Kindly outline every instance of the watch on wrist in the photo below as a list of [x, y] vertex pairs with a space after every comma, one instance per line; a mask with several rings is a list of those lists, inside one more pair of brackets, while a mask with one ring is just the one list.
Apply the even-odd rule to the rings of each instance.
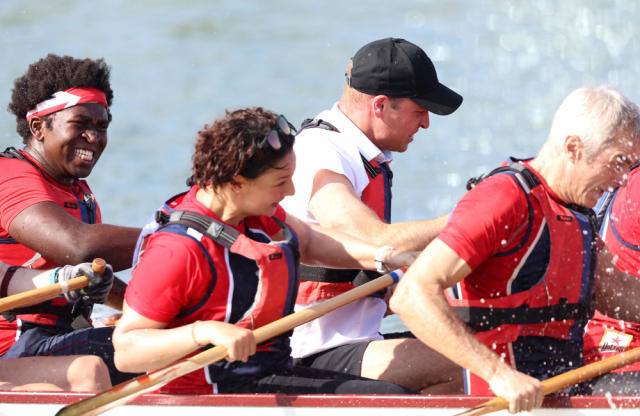
[[377, 272], [383, 274], [387, 273], [390, 271], [387, 267], [383, 260], [383, 257], [386, 252], [390, 250], [394, 252], [395, 248], [391, 246], [383, 246], [378, 248], [375, 254], [374, 260]]

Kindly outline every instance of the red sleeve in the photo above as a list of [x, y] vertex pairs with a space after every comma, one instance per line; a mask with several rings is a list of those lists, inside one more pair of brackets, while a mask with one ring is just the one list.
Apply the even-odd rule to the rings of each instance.
[[460, 200], [452, 213], [448, 223], [444, 230], [437, 237], [451, 248], [474, 269], [491, 255], [510, 248], [520, 243], [517, 237], [523, 237], [526, 229], [523, 225], [529, 223], [527, 198], [523, 190], [509, 174], [497, 174], [486, 179], [472, 189]]
[[208, 285], [211, 272], [209, 264], [198, 245], [190, 238], [170, 233], [161, 232], [151, 236], [145, 251], [133, 272], [125, 294], [126, 304], [140, 314], [151, 320], [168, 323], [183, 310], [193, 305], [201, 299], [194, 299], [206, 291], [201, 285]]
[[[629, 176], [627, 185], [619, 189], [611, 208], [611, 218], [618, 232], [622, 239], [634, 245], [638, 245], [640, 241], [640, 167], [632, 171]], [[607, 238], [615, 238], [608, 235]]]
[[13, 159], [0, 158], [0, 225], [4, 230], [8, 230], [9, 225], [14, 218], [26, 208], [39, 202], [47, 201], [56, 202], [54, 195], [51, 192], [51, 186], [37, 169], [21, 160]]

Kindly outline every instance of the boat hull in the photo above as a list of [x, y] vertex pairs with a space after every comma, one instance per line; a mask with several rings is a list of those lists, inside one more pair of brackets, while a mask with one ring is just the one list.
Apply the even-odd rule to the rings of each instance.
[[[246, 416], [250, 415], [269, 416], [325, 416], [332, 414], [343, 416], [398, 416], [400, 410], [403, 416], [450, 416], [488, 401], [491, 397], [447, 396], [381, 396], [341, 395], [290, 395], [268, 394], [224, 395], [185, 395], [147, 394], [126, 405], [117, 407], [106, 412], [106, 416], [139, 416], [150, 414], [157, 416]], [[543, 407], [532, 412], [534, 416], [605, 415], [640, 415], [640, 396], [578, 396], [574, 397], [546, 397]], [[50, 392], [2, 392], [0, 396], [0, 416], [19, 415], [52, 415], [66, 405], [90, 396], [86, 394]], [[509, 415], [505, 410], [492, 414], [504, 416]]]

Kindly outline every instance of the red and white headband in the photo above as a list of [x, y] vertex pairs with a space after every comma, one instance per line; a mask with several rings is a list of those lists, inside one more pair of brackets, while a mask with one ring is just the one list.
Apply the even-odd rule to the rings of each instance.
[[36, 105], [34, 109], [30, 110], [26, 115], [26, 120], [29, 121], [33, 116], [43, 117], [53, 113], [79, 104], [88, 103], [99, 103], [104, 105], [108, 109], [105, 93], [97, 88], [89, 87], [77, 87], [54, 93], [53, 95]]

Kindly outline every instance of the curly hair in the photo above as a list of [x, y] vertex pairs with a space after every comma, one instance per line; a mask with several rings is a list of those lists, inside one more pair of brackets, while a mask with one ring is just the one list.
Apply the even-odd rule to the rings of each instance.
[[[26, 144], [31, 135], [26, 116], [27, 112], [56, 92], [76, 87], [93, 87], [105, 92], [108, 106], [112, 106], [113, 92], [110, 85], [110, 67], [101, 59], [94, 60], [90, 59], [78, 59], [68, 56], [61, 56], [50, 54], [46, 57], [31, 64], [24, 75], [15, 80], [11, 101], [8, 106], [8, 111], [15, 115], [17, 123], [16, 130]], [[45, 121], [49, 127], [53, 114], [45, 117]], [[111, 120], [111, 112], [108, 119]]]
[[192, 175], [188, 183], [195, 184], [202, 188], [209, 186], [215, 189], [227, 183], [236, 184], [235, 177], [240, 175], [248, 179], [255, 179], [270, 168], [275, 168], [278, 162], [293, 149], [293, 136], [284, 137], [280, 135], [282, 147], [276, 150], [266, 145], [262, 149], [259, 145], [262, 140], [276, 125], [277, 115], [260, 107], [253, 107], [235, 110], [231, 112], [227, 111], [225, 117], [217, 120], [211, 125], [205, 125], [204, 129], [198, 132], [193, 160]]

